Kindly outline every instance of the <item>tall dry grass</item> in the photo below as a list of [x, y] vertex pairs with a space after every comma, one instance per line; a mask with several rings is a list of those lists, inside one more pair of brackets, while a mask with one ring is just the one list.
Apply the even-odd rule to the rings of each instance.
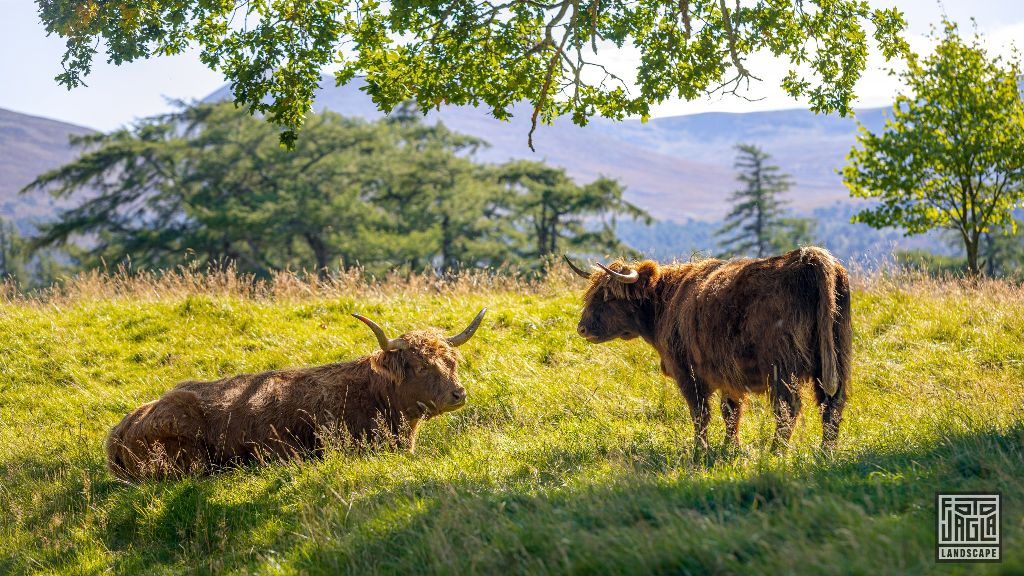
[[[495, 269], [470, 269], [448, 274], [421, 272], [393, 271], [383, 276], [371, 274], [358, 266], [321, 275], [311, 272], [276, 271], [268, 279], [240, 272], [233, 266], [204, 269], [183, 266], [172, 270], [135, 270], [123, 265], [114, 270], [89, 270], [67, 277], [47, 288], [26, 291], [10, 280], [0, 283], [0, 302], [17, 302], [22, 304], [109, 300], [128, 300], [148, 302], [199, 295], [288, 302], [346, 297], [356, 297], [381, 300], [430, 294], [457, 296], [493, 292], [549, 294], [579, 286], [579, 281], [564, 262], [556, 260], [547, 263], [544, 276], [526, 276], [511, 268]], [[1002, 303], [1024, 302], [1024, 285], [1011, 280], [996, 278], [971, 278], [953, 274], [933, 275], [893, 264], [868, 266], [855, 262], [848, 265], [853, 291], [873, 293], [903, 292], [911, 295], [946, 296], [976, 298]]]
[[287, 302], [345, 296], [385, 299], [407, 296], [443, 293], [454, 296], [487, 292], [541, 293], [569, 286], [573, 274], [564, 266], [553, 269], [543, 278], [532, 278], [500, 270], [467, 270], [449, 274], [391, 272], [383, 276], [368, 274], [363, 268], [353, 268], [324, 275], [308, 272], [276, 271], [268, 278], [260, 278], [231, 267], [202, 270], [183, 267], [171, 270], [137, 271], [121, 267], [114, 271], [88, 270], [66, 278], [48, 288], [26, 291], [10, 280], [0, 284], [0, 301], [24, 304], [108, 300], [126, 300], [149, 302], [198, 295]]

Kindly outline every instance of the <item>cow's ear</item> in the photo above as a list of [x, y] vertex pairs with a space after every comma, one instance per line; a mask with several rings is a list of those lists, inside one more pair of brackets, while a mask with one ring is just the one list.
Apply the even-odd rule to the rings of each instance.
[[654, 287], [660, 277], [662, 277], [662, 272], [656, 262], [646, 260], [634, 266], [632, 270], [636, 271], [637, 276], [637, 280], [633, 287], [634, 291], [646, 292]]
[[377, 373], [383, 375], [397, 385], [402, 383], [405, 379], [407, 370], [406, 371], [405, 353], [401, 350], [386, 351], [388, 352], [381, 351], [374, 354], [371, 358], [371, 366]]
[[646, 287], [651, 287], [657, 282], [661, 274], [660, 266], [655, 262], [649, 260], [638, 263], [635, 268], [639, 278], [639, 283]]

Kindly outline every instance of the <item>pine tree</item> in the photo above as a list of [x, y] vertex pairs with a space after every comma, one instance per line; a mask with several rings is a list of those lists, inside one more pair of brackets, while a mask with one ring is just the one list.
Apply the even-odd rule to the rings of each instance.
[[603, 177], [582, 185], [576, 183], [563, 169], [533, 161], [520, 160], [509, 162], [500, 168], [502, 181], [513, 195], [510, 202], [517, 225], [527, 235], [524, 258], [535, 261], [558, 254], [567, 249], [585, 253], [598, 254], [613, 252], [635, 253], [623, 244], [615, 232], [617, 216], [624, 216], [650, 223], [652, 219], [648, 212], [623, 199], [624, 187], [615, 180]]
[[781, 172], [778, 166], [767, 164], [771, 156], [755, 145], [739, 143], [736, 147], [738, 154], [734, 167], [738, 170], [737, 179], [746, 186], [736, 191], [730, 197], [733, 207], [716, 235], [725, 238], [719, 243], [728, 255], [752, 254], [763, 258], [773, 251], [775, 241], [780, 237], [779, 230], [784, 227], [782, 205], [779, 195], [789, 190], [791, 183], [789, 176]]
[[624, 187], [606, 177], [578, 186], [563, 170], [536, 163], [495, 166], [477, 162], [472, 155], [487, 143], [436, 124], [423, 123], [413, 108], [407, 107], [392, 119], [370, 122], [327, 113], [310, 115], [304, 137], [290, 151], [280, 147], [274, 128], [227, 104], [201, 104], [139, 122], [130, 129], [78, 137], [72, 142], [85, 149], [75, 161], [38, 177], [26, 190], [42, 189], [65, 199], [84, 187], [97, 190], [43, 226], [31, 244], [37, 248], [72, 246], [84, 236], [90, 240], [77, 258], [86, 267], [131, 261], [135, 269], [168, 269], [184, 263], [215, 266], [234, 265], [239, 271], [264, 276], [281, 269], [314, 270], [323, 275], [337, 264], [366, 266], [375, 273], [395, 269], [456, 271], [464, 267], [497, 267], [503, 264], [535, 264], [539, 258], [569, 248], [595, 253], [624, 249], [615, 232], [615, 215], [649, 218], [646, 213], [622, 199]]

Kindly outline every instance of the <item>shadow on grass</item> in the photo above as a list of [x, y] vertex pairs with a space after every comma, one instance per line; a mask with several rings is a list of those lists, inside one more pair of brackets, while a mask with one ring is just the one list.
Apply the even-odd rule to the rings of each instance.
[[[466, 477], [450, 483], [424, 477], [345, 504], [333, 490], [331, 476], [284, 466], [231, 472], [228, 477], [125, 486], [86, 462], [79, 481], [69, 471], [58, 492], [23, 519], [23, 531], [45, 532], [54, 515], [64, 514], [69, 524], [52, 534], [73, 541], [84, 526], [69, 523], [90, 517], [89, 509], [104, 511], [103, 519], [85, 527], [113, 554], [117, 573], [256, 571], [277, 563], [308, 573], [492, 573], [857, 573], [934, 571], [934, 491], [997, 490], [1003, 492], [1003, 564], [982, 566], [989, 571], [1023, 571], [1021, 505], [1024, 497], [1024, 425], [1009, 429], [952, 436], [928, 448], [899, 446], [826, 460], [729, 464], [723, 457], [709, 470], [670, 466], [664, 454], [648, 454], [604, 477], [590, 480], [582, 472], [605, 460], [606, 455], [553, 450], [545, 455], [541, 468], [566, 472], [519, 473], [499, 481]], [[83, 572], [75, 556], [58, 548], [33, 554], [34, 565]], [[62, 472], [46, 462], [24, 462], [22, 467], [41, 480]], [[225, 482], [238, 481], [239, 498], [225, 491]], [[962, 565], [951, 569], [972, 570], [980, 565]]]
[[[22, 501], [15, 503], [22, 512], [17, 519], [9, 518], [11, 532], [43, 538], [46, 544], [25, 539], [15, 556], [0, 559], [0, 573], [19, 573], [42, 567], [55, 568], [78, 574], [104, 571], [94, 558], [83, 559], [79, 548], [84, 535], [98, 539], [105, 549], [115, 554], [115, 573], [142, 573], [196, 571], [215, 573], [230, 566], [253, 564], [255, 549], [237, 547], [238, 542], [252, 540], [251, 535], [256, 533], [272, 542], [285, 514], [281, 510], [283, 503], [274, 492], [281, 486], [282, 467], [274, 468], [278, 475], [265, 480], [259, 490], [247, 489], [245, 498], [230, 502], [216, 496], [215, 478], [193, 478], [177, 481], [128, 484], [112, 478], [102, 463], [94, 460], [26, 458], [5, 463], [4, 477], [14, 485], [31, 487], [28, 492], [10, 493], [3, 496]], [[229, 472], [240, 475], [262, 473], [251, 468]], [[85, 561], [95, 566], [91, 571], [83, 568]], [[34, 491], [36, 503], [27, 501]]]
[[[299, 566], [305, 572], [494, 573], [817, 573], [928, 573], [940, 568], [934, 563], [934, 495], [936, 491], [1002, 491], [1004, 564], [982, 566], [983, 570], [1014, 573], [1024, 569], [1024, 556], [1016, 552], [1022, 543], [1021, 502], [1024, 495], [1024, 426], [1004, 431], [992, 431], [948, 437], [933, 447], [916, 448], [903, 446], [830, 460], [772, 465], [732, 474], [661, 474], [660, 464], [652, 470], [643, 465], [612, 480], [576, 487], [554, 484], [498, 489], [470, 480], [459, 481], [447, 490], [434, 490], [413, 481], [381, 497], [380, 508], [387, 508], [386, 497], [416, 500], [415, 511], [388, 530], [347, 530], [315, 543]], [[978, 565], [958, 565], [942, 569], [976, 572]]]

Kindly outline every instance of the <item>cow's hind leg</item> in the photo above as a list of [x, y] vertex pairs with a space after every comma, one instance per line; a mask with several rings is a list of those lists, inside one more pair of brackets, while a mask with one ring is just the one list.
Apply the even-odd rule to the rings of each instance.
[[744, 397], [734, 397], [722, 392], [720, 402], [722, 415], [726, 428], [725, 444], [727, 448], [739, 448], [739, 432], [741, 419], [744, 406]]
[[825, 452], [832, 453], [836, 447], [839, 430], [847, 397], [847, 386], [842, 382], [833, 396], [829, 396], [817, 382], [814, 386], [815, 397], [821, 411], [822, 419], [822, 448]]
[[772, 450], [777, 452], [783, 450], [788, 446], [801, 406], [801, 400], [795, 377], [785, 378], [776, 376], [772, 381], [769, 392], [771, 402], [776, 421], [776, 431], [772, 445]]

